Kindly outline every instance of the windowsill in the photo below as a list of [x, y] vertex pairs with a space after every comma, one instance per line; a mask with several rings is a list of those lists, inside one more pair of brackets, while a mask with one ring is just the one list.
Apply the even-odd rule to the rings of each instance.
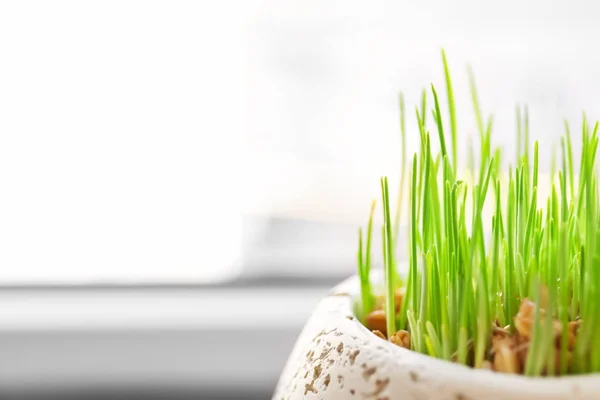
[[273, 387], [297, 336], [315, 305], [327, 292], [326, 287], [280, 288], [228, 288], [220, 290], [165, 289], [99, 289], [88, 291], [49, 289], [16, 289], [0, 292], [0, 352], [3, 365], [0, 369], [0, 390], [96, 388], [140, 387], [210, 389], [226, 388], [234, 385], [261, 390]]

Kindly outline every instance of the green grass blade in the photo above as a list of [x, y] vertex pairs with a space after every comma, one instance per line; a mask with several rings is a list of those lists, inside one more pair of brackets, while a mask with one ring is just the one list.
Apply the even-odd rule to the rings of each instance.
[[401, 145], [401, 154], [402, 156], [399, 188], [396, 206], [396, 211], [394, 221], [394, 242], [395, 246], [397, 248], [400, 228], [402, 208], [404, 199], [404, 194], [406, 170], [406, 138], [405, 115], [405, 107], [403, 94], [400, 92], [399, 99], [400, 121]]
[[[433, 85], [431, 85], [431, 89], [433, 94], [435, 107], [434, 117], [436, 124], [440, 143], [441, 151], [442, 156], [447, 156], [447, 152], [442, 120], [439, 103], [437, 94]], [[454, 160], [453, 161], [454, 164]]]
[[442, 50], [442, 57], [446, 84], [449, 113], [451, 131], [452, 149], [452, 154], [453, 170], [456, 171], [457, 169], [457, 130], [456, 115], [454, 95], [453, 90], [451, 78], [447, 61], [446, 56], [444, 50]]
[[386, 326], [389, 337], [396, 332], [395, 320], [395, 300], [396, 278], [397, 276], [395, 266], [393, 250], [393, 240], [390, 214], [389, 193], [387, 176], [381, 179], [382, 201], [384, 213], [385, 241], [386, 256], [385, 271], [386, 297]]
[[473, 72], [470, 66], [468, 66], [469, 85], [470, 85], [471, 98], [473, 106], [476, 119], [477, 125], [481, 139], [485, 135], [485, 131], [484, 127], [482, 114], [480, 108], [478, 96]]

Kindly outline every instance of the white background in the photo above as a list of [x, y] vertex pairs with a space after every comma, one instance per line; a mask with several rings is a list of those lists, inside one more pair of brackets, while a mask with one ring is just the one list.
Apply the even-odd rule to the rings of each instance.
[[[547, 171], [552, 144], [562, 132], [562, 119], [567, 117], [577, 124], [583, 108], [592, 118], [600, 114], [597, 39], [597, 5], [591, 1], [553, 3], [543, 0], [494, 2], [437, 0], [433, 2], [273, 1], [106, 1], [0, 2], [0, 283], [213, 281], [235, 276], [244, 264], [243, 240], [260, 241], [263, 234], [258, 228], [250, 239], [242, 235], [244, 215], [262, 215], [353, 225], [364, 222], [371, 198], [378, 195], [378, 179], [381, 174], [397, 175], [399, 149], [397, 92], [404, 90], [409, 111], [416, 104], [421, 89], [433, 81], [444, 94], [439, 48], [446, 48], [454, 76], [462, 146], [475, 133], [466, 83], [465, 64], [470, 63], [475, 70], [484, 113], [494, 112], [497, 142], [504, 145], [508, 157], [513, 149], [515, 104], [529, 103], [533, 136], [541, 141], [543, 162]], [[328, 244], [304, 249], [317, 261]], [[354, 243], [344, 243], [344, 256], [352, 264]], [[409, 143], [414, 149], [416, 136], [411, 121]]]

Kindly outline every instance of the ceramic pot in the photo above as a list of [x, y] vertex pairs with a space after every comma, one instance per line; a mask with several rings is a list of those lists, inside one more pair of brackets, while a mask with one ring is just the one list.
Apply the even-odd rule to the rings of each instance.
[[279, 380], [273, 399], [313, 399], [430, 400], [497, 400], [501, 399], [520, 400], [544, 399], [551, 400], [600, 399], [600, 374], [555, 378], [530, 378], [484, 370], [478, 370], [437, 359], [402, 348], [375, 336], [358, 321], [353, 312], [355, 301], [359, 294], [359, 282], [356, 276], [335, 287], [318, 305], [299, 337]]

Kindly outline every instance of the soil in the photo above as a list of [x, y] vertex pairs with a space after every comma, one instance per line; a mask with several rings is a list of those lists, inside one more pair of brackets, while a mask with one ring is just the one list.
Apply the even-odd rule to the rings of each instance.
[[[501, 326], [496, 322], [492, 324], [489, 345], [486, 351], [485, 360], [480, 367], [499, 372], [515, 374], [523, 374], [530, 345], [533, 324], [536, 312], [540, 312], [540, 317], [545, 317], [544, 303], [539, 309], [536, 304], [528, 299], [522, 299], [518, 314], [514, 318], [513, 325]], [[407, 349], [411, 349], [410, 332], [402, 329], [389, 336], [386, 328], [386, 316], [384, 310], [384, 298], [381, 296], [376, 299], [376, 308], [364, 318], [364, 325], [380, 338]], [[582, 320], [569, 321], [567, 328], [567, 365], [570, 370], [572, 355]], [[555, 348], [556, 356], [555, 365], [559, 364], [561, 344], [563, 335], [562, 324], [557, 320], [553, 320], [553, 327], [555, 334]], [[396, 294], [396, 314], [401, 308], [403, 292], [399, 291]], [[471, 340], [468, 359], [473, 367], [474, 351]], [[544, 369], [543, 376], [548, 373]]]

